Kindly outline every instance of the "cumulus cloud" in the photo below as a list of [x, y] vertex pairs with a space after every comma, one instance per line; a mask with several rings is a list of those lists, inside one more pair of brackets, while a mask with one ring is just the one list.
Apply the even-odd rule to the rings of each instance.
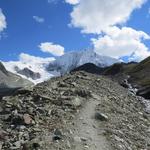
[[33, 18], [36, 22], [41, 23], [42, 23], [46, 20], [44, 18], [37, 16], [33, 16]]
[[124, 27], [121, 29], [120, 29], [116, 27], [113, 27], [106, 31], [106, 35], [102, 36], [104, 37], [100, 37], [97, 39], [92, 39], [92, 42], [94, 46], [95, 51], [100, 54], [113, 57], [118, 58], [125, 56], [129, 56], [130, 57], [129, 60], [134, 60], [139, 61], [149, 56], [150, 56], [150, 52], [148, 51], [148, 47], [147, 47], [141, 42], [145, 39], [150, 39], [150, 36], [145, 33], [141, 31], [137, 31], [131, 28]]
[[70, 25], [73, 27], [81, 28], [81, 32], [83, 33], [90, 34], [95, 34], [99, 36], [100, 37], [91, 39], [93, 46], [95, 51], [100, 54], [117, 58], [122, 58], [120, 57], [128, 56], [130, 61], [131, 60], [139, 61], [150, 55], [150, 53], [147, 46], [143, 43], [143, 39], [144, 40], [150, 39], [150, 37], [145, 33], [141, 31], [137, 31], [129, 27], [124, 27], [126, 22], [129, 20], [131, 15], [133, 11], [142, 7], [142, 5], [148, 0], [112, 0], [114, 1], [106, 0], [80, 0], [78, 4], [78, 5], [73, 6], [73, 10], [70, 15], [71, 15], [71, 21]]
[[73, 10], [71, 14], [71, 25], [74, 27], [78, 27], [82, 29], [82, 32], [87, 33], [94, 33], [98, 34], [110, 27], [117, 25], [125, 23], [129, 18], [132, 12], [136, 9], [141, 7], [143, 3], [147, 1], [145, 0], [111, 0], [113, 1], [107, 0], [81, 0], [79, 4], [74, 6]]
[[71, 4], [71, 5], [75, 5], [79, 3], [81, 1], [79, 0], [65, 0], [65, 2]]
[[53, 76], [53, 75], [49, 73], [46, 69], [46, 66], [51, 62], [55, 60], [53, 57], [47, 58], [38, 57], [23, 53], [22, 52], [19, 56], [19, 60], [17, 61], [15, 61], [3, 62], [4, 66], [5, 64], [6, 69], [10, 71], [23, 77], [24, 78], [26, 78], [26, 76], [18, 74], [15, 69], [15, 66], [17, 66], [20, 68], [18, 69], [23, 69], [27, 67], [28, 68], [34, 72], [36, 72], [40, 73], [41, 77], [40, 79], [34, 80], [31, 78], [27, 78], [31, 81], [36, 84], [37, 83], [39, 83], [48, 79]]
[[61, 47], [63, 46], [56, 44], [51, 43], [53, 42], [43, 42], [45, 43], [41, 43], [39, 46], [40, 50], [43, 52], [51, 53], [52, 55], [56, 56], [60, 56], [64, 54], [64, 47]]
[[55, 59], [52, 57], [45, 58], [33, 56], [25, 53], [21, 53], [19, 56], [19, 61], [20, 61], [25, 64], [28, 63], [30, 63], [31, 62], [35, 64], [38, 63], [38, 64], [41, 63], [41, 64], [53, 61]]
[[1, 32], [7, 27], [6, 18], [2, 11], [1, 7], [0, 10], [0, 32]]

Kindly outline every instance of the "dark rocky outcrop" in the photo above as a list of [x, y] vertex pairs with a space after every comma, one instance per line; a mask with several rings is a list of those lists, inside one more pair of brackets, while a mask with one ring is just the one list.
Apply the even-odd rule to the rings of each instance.
[[20, 69], [16, 66], [15, 68], [16, 72], [27, 77], [28, 78], [30, 78], [34, 80], [41, 78], [41, 77], [40, 73], [36, 72], [34, 72], [28, 68]]
[[101, 68], [97, 66], [96, 65], [91, 63], [86, 63], [88, 64], [85, 64], [76, 68], [71, 71], [71, 72], [82, 71], [89, 72], [87, 73], [100, 74], [98, 75], [102, 74], [103, 70], [104, 72], [104, 68]]
[[0, 69], [1, 73], [2, 73], [6, 75], [8, 75], [8, 72], [2, 63], [0, 61]]

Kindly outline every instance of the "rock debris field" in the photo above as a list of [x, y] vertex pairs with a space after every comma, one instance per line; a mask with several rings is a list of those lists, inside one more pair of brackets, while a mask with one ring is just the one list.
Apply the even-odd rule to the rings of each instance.
[[146, 110], [141, 100], [141, 97], [137, 97], [131, 92], [129, 90], [122, 87], [117, 83], [105, 77], [82, 72], [75, 72], [64, 76], [50, 79], [50, 80], [37, 85], [30, 89], [21, 89], [11, 96], [7, 97], [3, 97], [0, 101], [0, 149], [3, 150], [150, 150], [150, 115]]

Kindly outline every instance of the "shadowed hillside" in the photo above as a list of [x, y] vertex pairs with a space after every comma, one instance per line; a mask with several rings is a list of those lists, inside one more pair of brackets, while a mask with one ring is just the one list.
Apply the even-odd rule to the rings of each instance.
[[88, 64], [85, 64], [76, 68], [70, 72], [83, 71], [90, 73], [97, 74], [101, 74], [104, 70], [104, 68], [101, 68], [97, 66], [96, 65], [91, 63], [86, 63]]
[[130, 81], [141, 86], [149, 86], [150, 84], [150, 57], [147, 58], [138, 64], [133, 67], [129, 72], [129, 73], [131, 76], [131, 77]]

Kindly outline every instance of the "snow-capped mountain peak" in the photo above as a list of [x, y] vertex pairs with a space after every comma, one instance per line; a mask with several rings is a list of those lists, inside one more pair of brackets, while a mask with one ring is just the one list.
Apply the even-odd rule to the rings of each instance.
[[61, 73], [59, 74], [64, 74], [71, 71], [71, 70], [75, 69], [75, 68], [87, 63], [92, 63], [100, 67], [104, 67], [112, 65], [112, 64], [120, 62], [118, 59], [112, 58], [107, 56], [103, 56], [98, 54], [92, 50], [84, 50], [82, 51], [71, 52], [64, 54], [64, 55], [57, 58], [56, 59], [56, 60], [50, 63], [47, 70], [52, 71], [56, 70]]

